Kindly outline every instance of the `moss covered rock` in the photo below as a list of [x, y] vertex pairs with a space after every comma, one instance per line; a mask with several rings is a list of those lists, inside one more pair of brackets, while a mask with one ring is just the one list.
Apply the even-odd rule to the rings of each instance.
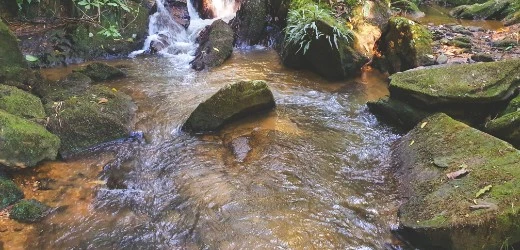
[[235, 32], [235, 43], [240, 46], [244, 45], [248, 46], [258, 44], [261, 39], [265, 38], [266, 32], [266, 27], [268, 23], [266, 19], [268, 15], [268, 0], [246, 0], [241, 2], [240, 9], [237, 11], [236, 16], [230, 23], [231, 26]]
[[415, 22], [402, 17], [394, 17], [389, 20], [387, 25], [384, 29], [381, 38], [375, 43], [375, 54], [371, 65], [384, 72], [394, 73], [422, 66], [431, 65], [434, 63], [432, 55], [432, 44], [433, 42], [431, 33], [423, 26]]
[[29, 119], [40, 118], [44, 118], [46, 117], [44, 109], [41, 100], [37, 97], [29, 93], [12, 86], [4, 85], [0, 85], [0, 109], [14, 115]]
[[85, 75], [81, 73], [77, 72], [73, 72], [58, 81], [46, 81], [34, 88], [32, 91], [42, 98], [44, 103], [50, 103], [54, 102], [63, 101], [71, 97], [81, 95], [91, 86], [92, 79]]
[[520, 83], [520, 59], [506, 61], [460, 65], [454, 65], [442, 67], [407, 71], [393, 75], [390, 84], [391, 97], [407, 101], [427, 110], [448, 112], [452, 115], [477, 121], [499, 110], [512, 96]]
[[1, 210], [10, 205], [16, 202], [24, 197], [24, 195], [21, 189], [12, 181], [6, 177], [0, 176], [0, 210]]
[[226, 124], [244, 116], [252, 114], [256, 112], [268, 111], [275, 107], [275, 102], [272, 93], [265, 82], [261, 81], [241, 81], [224, 87], [211, 97], [196, 108], [187, 120], [183, 126], [183, 130], [194, 132], [203, 132], [216, 131]]
[[464, 5], [454, 8], [449, 14], [457, 18], [468, 19], [502, 19], [508, 16], [512, 11], [512, 7], [515, 0], [490, 0], [483, 3], [478, 3], [470, 5]]
[[513, 99], [499, 117], [491, 120], [485, 123], [484, 127], [486, 132], [498, 137], [511, 143], [516, 147], [520, 149], [520, 96]]
[[48, 125], [48, 129], [55, 134], [58, 135], [62, 142], [59, 152], [63, 157], [67, 157], [102, 143], [126, 137], [129, 135], [135, 107], [130, 97], [120, 92], [109, 89], [108, 87], [96, 85], [85, 89], [81, 95], [73, 96], [67, 99], [46, 104], [46, 110], [50, 117]]
[[20, 222], [30, 223], [37, 222], [41, 221], [47, 214], [50, 208], [46, 205], [34, 199], [24, 200], [20, 201], [14, 205], [10, 212], [10, 218]]
[[98, 63], [92, 63], [75, 71], [83, 74], [95, 81], [102, 81], [115, 79], [125, 77], [126, 74], [121, 70], [115, 67], [102, 63], [96, 62]]
[[371, 101], [367, 103], [369, 110], [377, 116], [391, 123], [396, 125], [400, 128], [407, 130], [411, 129], [419, 122], [423, 119], [430, 115], [428, 112], [418, 109], [401, 101], [386, 97], [375, 101]]
[[[399, 190], [402, 197], [408, 197], [399, 208], [399, 232], [417, 245], [425, 249], [500, 249], [505, 242], [511, 245], [520, 242], [520, 211], [517, 204], [520, 199], [520, 167], [520, 152], [504, 141], [470, 127], [443, 114], [436, 114], [426, 119], [398, 141], [394, 148], [394, 164], [397, 168], [397, 177], [400, 182]], [[466, 169], [469, 173], [452, 178], [447, 176], [462, 169]]]
[[6, 67], [12, 67], [27, 68], [27, 64], [20, 50], [16, 36], [12, 33], [6, 25], [0, 19], [0, 74], [2, 73], [2, 69]]
[[195, 58], [191, 63], [193, 69], [198, 70], [202, 70], [205, 68], [212, 68], [221, 65], [224, 61], [230, 57], [233, 49], [233, 39], [234, 33], [230, 26], [225, 22], [220, 19], [215, 21], [210, 25], [208, 26], [202, 31], [197, 39], [198, 43], [200, 44], [196, 51]]
[[58, 137], [52, 134], [43, 127], [35, 123], [10, 114], [4, 111], [0, 110], [0, 149], [0, 166], [4, 166], [13, 169], [31, 167], [35, 166], [39, 162], [43, 160], [53, 160], [56, 158], [58, 149], [60, 145], [60, 141]]

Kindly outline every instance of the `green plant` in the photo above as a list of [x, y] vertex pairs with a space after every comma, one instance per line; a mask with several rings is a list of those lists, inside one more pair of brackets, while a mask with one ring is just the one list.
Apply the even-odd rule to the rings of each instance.
[[[117, 23], [115, 25], [111, 23], [107, 25], [102, 25], [102, 17], [105, 12], [116, 11], [121, 10], [130, 13], [135, 11], [127, 5], [124, 0], [76, 0], [76, 4], [86, 19], [96, 23], [97, 25], [101, 26], [101, 30], [97, 34], [104, 36], [108, 38], [121, 38]], [[92, 10], [96, 12], [95, 14], [92, 14]]]
[[[328, 7], [321, 4], [303, 0], [299, 0], [291, 3], [291, 9], [288, 14], [287, 21], [287, 25], [285, 29], [286, 38], [285, 38], [287, 46], [290, 44], [299, 46], [298, 52], [303, 49], [303, 53], [305, 54], [313, 41], [317, 40], [321, 37], [325, 37], [332, 48], [338, 48], [338, 42], [340, 39], [344, 39], [349, 42], [353, 40], [353, 32], [348, 28], [346, 23], [335, 18], [332, 12]], [[324, 34], [317, 26], [317, 21], [321, 21], [332, 27], [332, 34]]]
[[116, 25], [110, 24], [110, 26], [108, 27], [104, 27], [96, 34], [102, 35], [108, 38], [120, 38], [122, 37]]
[[[31, 4], [32, 2], [32, 0], [16, 0], [16, 2], [18, 6], [19, 10], [22, 10], [22, 7], [25, 1], [27, 4]], [[39, 3], [40, 1], [41, 0], [37, 0], [35, 1]]]

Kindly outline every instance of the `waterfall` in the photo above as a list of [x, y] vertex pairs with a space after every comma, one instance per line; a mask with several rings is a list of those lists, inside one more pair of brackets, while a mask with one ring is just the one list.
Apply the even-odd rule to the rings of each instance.
[[233, 18], [235, 13], [234, 0], [213, 0], [212, 4], [216, 15], [215, 19], [201, 19], [199, 15], [193, 6], [190, 0], [187, 1], [188, 12], [190, 17], [190, 23], [187, 29], [175, 22], [170, 13], [164, 4], [163, 0], [156, 0], [157, 8], [157, 12], [149, 17], [148, 36], [145, 41], [144, 46], [141, 50], [134, 51], [128, 56], [131, 58], [144, 53], [150, 53], [152, 48], [157, 49], [156, 53], [165, 57], [172, 58], [172, 62], [176, 68], [189, 68], [189, 64], [194, 58], [195, 53], [198, 46], [196, 39], [200, 31], [215, 20], [222, 19], [227, 22]]

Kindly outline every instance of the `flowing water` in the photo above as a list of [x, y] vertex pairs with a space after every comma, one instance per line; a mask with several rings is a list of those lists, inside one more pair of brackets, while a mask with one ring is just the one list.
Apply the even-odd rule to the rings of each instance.
[[[289, 70], [280, 65], [276, 52], [269, 50], [235, 51], [231, 59], [218, 69], [200, 73], [178, 69], [170, 65], [170, 58], [146, 57], [116, 62], [127, 70], [129, 77], [106, 84], [132, 96], [138, 106], [136, 128], [144, 133], [144, 139], [114, 143], [75, 160], [45, 164], [36, 170], [32, 179], [55, 179], [58, 187], [45, 191], [30, 191], [31, 183], [26, 183], [26, 196], [36, 198], [59, 209], [31, 229], [28, 239], [21, 237], [18, 243], [30, 249], [329, 249], [381, 249], [390, 237], [390, 229], [396, 221], [396, 193], [389, 164], [389, 147], [398, 136], [368, 112], [365, 102], [388, 94], [385, 77], [370, 71], [351, 81], [330, 83], [311, 73]], [[226, 84], [243, 79], [259, 79], [267, 81], [274, 94], [277, 105], [276, 110], [229, 125], [220, 133], [203, 136], [190, 135], [178, 129], [196, 106]], [[69, 72], [72, 68], [45, 70], [46, 77], [57, 78]], [[17, 245], [4, 238], [5, 247]]]

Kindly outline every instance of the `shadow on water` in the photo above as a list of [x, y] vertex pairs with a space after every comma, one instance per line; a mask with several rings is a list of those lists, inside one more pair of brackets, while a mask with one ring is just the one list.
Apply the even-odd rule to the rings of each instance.
[[[139, 107], [135, 126], [144, 132], [145, 140], [110, 145], [91, 155], [68, 163], [49, 163], [48, 169], [58, 166], [80, 167], [91, 161], [103, 162], [102, 168], [89, 168], [98, 175], [88, 175], [96, 185], [90, 189], [93, 194], [82, 202], [75, 202], [76, 196], [42, 199], [53, 205], [70, 198], [68, 208], [49, 217], [39, 226], [35, 238], [26, 242], [27, 248], [50, 249], [227, 249], [255, 248], [330, 249], [380, 249], [390, 236], [389, 228], [395, 223], [396, 193], [389, 167], [389, 146], [398, 136], [382, 125], [367, 110], [365, 102], [388, 94], [384, 77], [372, 71], [350, 82], [328, 83], [312, 73], [289, 70], [280, 65], [276, 53], [269, 50], [237, 51], [225, 65], [215, 70], [199, 73], [178, 71], [170, 67], [168, 58], [142, 58], [114, 62], [128, 69], [128, 78], [106, 84], [132, 96]], [[275, 111], [229, 125], [220, 133], [203, 136], [193, 136], [178, 130], [193, 108], [224, 85], [242, 79], [265, 79], [273, 91], [278, 106]], [[49, 77], [61, 75], [55, 68], [46, 72]], [[60, 69], [62, 75], [70, 69]]]

